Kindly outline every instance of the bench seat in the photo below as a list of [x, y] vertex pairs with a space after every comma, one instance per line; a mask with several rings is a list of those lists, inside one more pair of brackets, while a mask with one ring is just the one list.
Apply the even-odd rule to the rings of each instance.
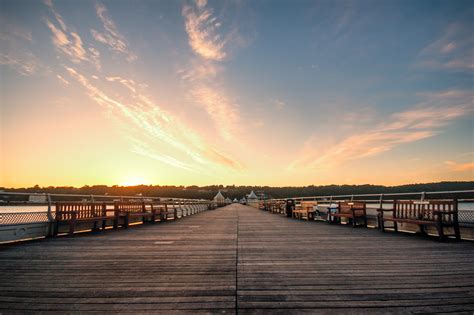
[[155, 222], [156, 215], [156, 211], [154, 209], [152, 204], [151, 212], [147, 212], [145, 202], [140, 203], [128, 202], [115, 202], [114, 206], [114, 210], [116, 219], [114, 222], [114, 228], [117, 228], [119, 225], [120, 219], [123, 219], [123, 223], [122, 226], [126, 228], [128, 227], [130, 222], [130, 218], [137, 217], [142, 217], [142, 222], [144, 223], [148, 221]]
[[[337, 207], [336, 212], [331, 211], [331, 209], [328, 209], [327, 218], [328, 223], [331, 224], [335, 222], [341, 223], [341, 218], [348, 218], [352, 220], [352, 227], [361, 226], [367, 227], [367, 223], [366, 206], [365, 202], [349, 201], [351, 202], [339, 202]], [[357, 225], [357, 219], [361, 219], [362, 223]]]
[[317, 201], [301, 201], [299, 207], [298, 205], [296, 209], [294, 209], [292, 213], [292, 217], [297, 219], [314, 220], [315, 211], [313, 207], [317, 205]]

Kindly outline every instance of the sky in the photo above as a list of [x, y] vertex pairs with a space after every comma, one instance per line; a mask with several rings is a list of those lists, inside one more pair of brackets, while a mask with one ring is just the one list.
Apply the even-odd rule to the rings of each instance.
[[474, 1], [304, 1], [259, 0], [251, 1], [149, 1], [0, 0], [0, 187], [111, 185], [200, 185], [219, 184], [289, 186], [337, 184], [375, 184], [392, 185], [441, 181], [474, 180], [474, 106], [473, 102], [474, 42]]

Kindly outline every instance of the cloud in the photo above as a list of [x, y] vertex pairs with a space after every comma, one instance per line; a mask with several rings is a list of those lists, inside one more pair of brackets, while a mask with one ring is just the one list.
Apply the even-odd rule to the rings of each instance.
[[102, 4], [98, 3], [95, 6], [96, 13], [103, 25], [105, 31], [101, 32], [91, 28], [91, 33], [95, 40], [99, 42], [108, 46], [112, 50], [116, 52], [121, 53], [126, 55], [128, 61], [133, 61], [137, 59], [137, 56], [129, 50], [129, 46], [128, 42], [122, 34], [118, 30], [113, 20], [108, 16], [106, 7]]
[[21, 74], [26, 76], [35, 74], [41, 67], [39, 60], [30, 52], [24, 52], [17, 51], [14, 53], [10, 51], [8, 52], [0, 52], [0, 64], [9, 66], [17, 70]]
[[[98, 83], [120, 84], [124, 89], [123, 91], [111, 85], [115, 97], [113, 97], [103, 89], [90, 82], [87, 77], [72, 67], [65, 67], [70, 76], [82, 85], [93, 100], [105, 109], [112, 112], [122, 124], [123, 128], [127, 131], [127, 137], [133, 138], [132, 149], [134, 153], [140, 154], [178, 168], [199, 172], [217, 164], [226, 168], [238, 169], [241, 165], [232, 159], [228, 158], [199, 137], [196, 132], [182, 123], [175, 117], [161, 109], [143, 90], [146, 85], [140, 84], [131, 79], [124, 78], [119, 76], [106, 76], [104, 80]], [[190, 163], [184, 160], [190, 158]]]
[[223, 67], [220, 66], [212, 62], [204, 60], [191, 60], [189, 68], [183, 68], [178, 70], [177, 73], [183, 81], [186, 81], [192, 83], [202, 81], [211, 81], [217, 78], [218, 74], [223, 71]]
[[438, 69], [452, 71], [467, 71], [471, 72], [474, 68], [474, 60], [473, 62], [474, 49], [470, 27], [457, 23], [452, 23], [446, 28], [438, 39], [432, 42], [423, 49], [420, 54], [421, 59], [420, 66], [431, 69]]
[[56, 76], [60, 82], [64, 84], [64, 85], [68, 85], [70, 84], [69, 81], [68, 81], [61, 76], [62, 75], [57, 74]]
[[15, 23], [7, 22], [7, 20], [2, 17], [0, 21], [0, 40], [10, 41], [14, 38], [31, 43], [33, 41], [32, 34], [30, 30], [16, 24]]
[[161, 162], [171, 166], [189, 171], [194, 171], [192, 166], [169, 155], [156, 152], [155, 150], [149, 148], [149, 145], [141, 141], [133, 140], [134, 143], [132, 147], [132, 152]]
[[239, 124], [240, 118], [237, 105], [230, 100], [225, 94], [221, 92], [221, 89], [215, 88], [208, 85], [198, 85], [192, 89], [191, 93], [193, 97], [206, 111], [215, 123], [220, 134], [225, 140], [230, 141], [236, 132]]
[[67, 34], [63, 31], [55, 26], [50, 20], [46, 19], [46, 23], [48, 27], [51, 31], [53, 35], [52, 40], [57, 49], [61, 51], [70, 57], [71, 61], [78, 63], [82, 61], [88, 60], [82, 41], [80, 37], [77, 33], [73, 32]]
[[82, 40], [78, 33], [69, 30], [61, 15], [56, 10], [51, 0], [49, 0], [44, 2], [46, 6], [48, 6], [54, 18], [54, 22], [47, 18], [43, 18], [45, 23], [52, 33], [52, 41], [57, 50], [64, 54], [74, 63], [81, 63], [82, 61], [86, 61], [92, 63], [98, 71], [100, 68], [100, 59], [99, 61], [100, 54], [94, 47], [90, 47], [86, 50]]
[[213, 15], [213, 11], [210, 9], [205, 9], [206, 1], [196, 1], [196, 6], [184, 5], [182, 12], [182, 14], [185, 19], [185, 27], [189, 40], [189, 44], [195, 54], [205, 59], [219, 61], [224, 59], [227, 55], [224, 49], [226, 42], [217, 31], [221, 25]]
[[432, 137], [440, 132], [441, 128], [456, 119], [471, 113], [473, 109], [471, 102], [474, 92], [451, 90], [443, 92], [423, 94], [424, 101], [408, 110], [391, 115], [382, 123], [350, 135], [331, 145], [323, 147], [319, 146], [320, 140], [318, 136], [314, 135], [307, 140], [303, 148], [299, 154], [300, 158], [291, 163], [290, 168], [327, 169], [349, 161], [377, 155], [391, 150], [400, 145], [413, 142]]
[[453, 161], [445, 161], [444, 163], [453, 171], [458, 172], [462, 172], [469, 171], [473, 172], [474, 170], [474, 162], [460, 163]]
[[189, 64], [186, 68], [178, 70], [178, 74], [182, 80], [189, 84], [190, 97], [198, 106], [202, 107], [213, 121], [219, 135], [226, 141], [235, 140], [238, 130], [242, 127], [240, 123], [239, 105], [230, 97], [225, 93], [225, 89], [222, 84], [221, 74], [226, 69], [218, 63], [226, 58], [228, 54], [224, 51], [225, 45], [229, 42], [236, 31], [235, 30], [225, 37], [219, 31], [221, 25], [217, 17], [213, 15], [213, 10], [206, 7], [208, 1], [196, 1], [192, 4], [184, 4], [182, 11], [189, 44], [192, 50], [197, 57], [190, 60]]
[[205, 151], [205, 155], [211, 159], [211, 160], [215, 161], [220, 164], [231, 169], [237, 170], [239, 171], [244, 169], [244, 167], [236, 160], [227, 155], [212, 148], [209, 149]]
[[5, 19], [0, 19], [0, 65], [9, 66], [22, 75], [28, 76], [36, 73], [41, 69], [45, 68], [35, 54], [31, 52], [30, 45], [32, 41], [32, 36], [30, 31], [13, 23], [8, 23]]
[[273, 100], [273, 103], [276, 109], [281, 110], [285, 107], [286, 107], [286, 103], [285, 102], [278, 99], [274, 99], [276, 100]]

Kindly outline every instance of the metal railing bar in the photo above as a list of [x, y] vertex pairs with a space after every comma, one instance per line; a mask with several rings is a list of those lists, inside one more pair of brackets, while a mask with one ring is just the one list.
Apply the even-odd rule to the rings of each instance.
[[169, 197], [135, 196], [129, 196], [125, 195], [121, 196], [113, 195], [105, 195], [83, 194], [71, 194], [49, 193], [38, 193], [16, 192], [0, 191], [0, 195], [8, 195], [31, 196], [29, 195], [41, 196], [62, 197], [73, 197], [96, 198], [119, 198], [124, 199], [122, 198], [131, 199], [151, 199], [155, 200], [160, 199], [164, 199], [172, 201], [178, 201], [182, 200], [193, 201], [203, 200], [204, 199], [179, 198]]
[[[461, 194], [474, 193], [474, 190], [458, 190], [454, 191], [442, 191], [420, 192], [412, 192], [390, 193], [383, 193], [383, 197], [392, 196], [413, 196], [417, 195], [421, 196], [424, 195], [451, 194]], [[275, 200], [295, 199], [299, 200], [310, 199], [316, 199], [329, 198], [334, 199], [341, 198], [364, 197], [380, 197], [381, 193], [375, 193], [373, 194], [361, 194], [339, 195], [331, 195], [309, 196], [302, 197], [280, 198], [275, 198]]]

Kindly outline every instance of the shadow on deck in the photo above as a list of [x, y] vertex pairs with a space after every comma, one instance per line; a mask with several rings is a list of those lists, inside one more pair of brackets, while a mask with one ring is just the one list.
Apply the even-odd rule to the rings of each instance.
[[413, 313], [456, 312], [472, 312], [474, 308], [474, 245], [468, 242], [452, 243], [441, 243], [405, 234], [384, 233], [370, 229], [354, 229], [347, 226], [331, 226], [324, 223], [296, 221], [241, 205], [231, 205], [220, 209], [162, 224], [140, 226], [132, 229], [49, 239], [10, 246], [0, 247], [0, 313], [11, 311], [126, 312], [194, 312], [244, 313], [254, 311], [309, 312], [374, 313], [389, 312]]

